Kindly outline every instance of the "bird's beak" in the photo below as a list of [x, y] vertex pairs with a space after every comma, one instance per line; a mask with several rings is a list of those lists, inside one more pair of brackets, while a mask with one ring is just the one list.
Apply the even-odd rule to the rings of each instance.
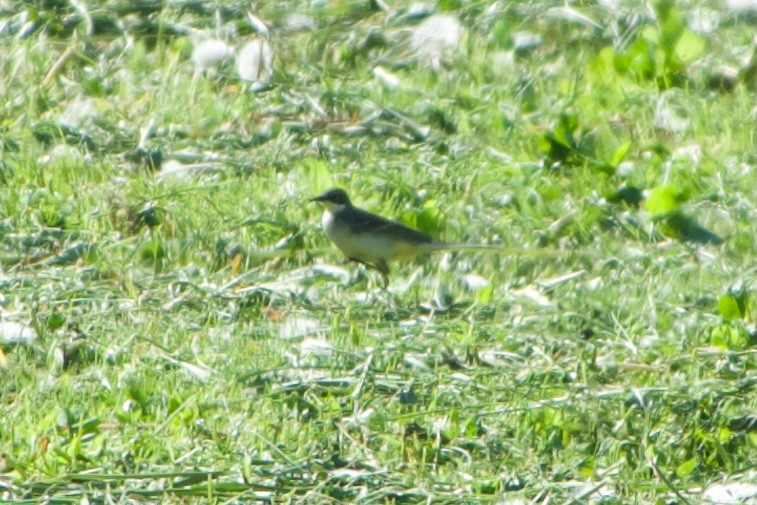
[[325, 200], [325, 194], [321, 194], [308, 200], [310, 202], [321, 202]]

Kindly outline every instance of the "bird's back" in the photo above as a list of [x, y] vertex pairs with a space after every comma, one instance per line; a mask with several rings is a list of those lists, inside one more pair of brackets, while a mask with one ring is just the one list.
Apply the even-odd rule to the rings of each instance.
[[392, 238], [396, 240], [414, 244], [421, 244], [433, 242], [432, 236], [404, 225], [398, 222], [390, 220], [358, 208], [352, 207], [341, 211], [349, 214], [345, 216], [350, 225], [350, 231], [355, 234], [364, 234], [368, 233]]
[[431, 236], [398, 223], [355, 207], [346, 207], [328, 217], [324, 216], [324, 228], [328, 236], [347, 257], [368, 263], [385, 262], [414, 256], [427, 251], [425, 247], [433, 242]]

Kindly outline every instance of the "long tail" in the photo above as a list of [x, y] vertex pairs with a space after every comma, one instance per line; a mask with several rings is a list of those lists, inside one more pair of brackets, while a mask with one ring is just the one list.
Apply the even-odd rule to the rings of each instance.
[[486, 251], [504, 256], [514, 257], [527, 256], [532, 259], [549, 258], [560, 258], [570, 256], [587, 256], [586, 253], [579, 251], [563, 251], [546, 248], [535, 248], [511, 247], [496, 245], [481, 244], [459, 243], [431, 242], [431, 243], [422, 244], [426, 252], [449, 251], [471, 250]]
[[504, 246], [482, 244], [462, 243], [431, 242], [433, 243], [424, 244], [424, 248], [430, 252], [435, 251], [441, 251], [476, 250], [507, 251]]

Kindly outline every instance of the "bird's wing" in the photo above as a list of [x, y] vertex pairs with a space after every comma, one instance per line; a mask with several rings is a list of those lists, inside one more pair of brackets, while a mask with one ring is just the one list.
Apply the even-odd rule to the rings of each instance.
[[356, 208], [351, 208], [351, 214], [346, 221], [349, 223], [350, 231], [356, 234], [370, 233], [378, 235], [383, 235], [407, 242], [416, 244], [431, 243], [433, 239], [430, 235], [408, 227], [398, 222], [389, 220], [375, 214]]

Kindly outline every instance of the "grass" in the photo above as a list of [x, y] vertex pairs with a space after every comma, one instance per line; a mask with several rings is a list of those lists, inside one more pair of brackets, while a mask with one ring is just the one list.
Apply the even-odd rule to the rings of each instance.
[[[270, 86], [252, 94], [227, 64], [209, 75], [194, 71], [188, 26], [237, 45], [254, 36], [245, 20], [247, 4], [225, 3], [217, 12], [190, 4], [129, 13], [131, 3], [87, 3], [96, 31], [87, 35], [85, 22], [62, 24], [73, 7], [53, 3], [3, 12], [0, 129], [0, 286], [0, 499], [10, 502], [407, 503], [695, 503], [715, 485], [754, 481], [755, 426], [754, 231], [755, 152], [751, 13], [726, 12], [719, 2], [630, 5], [611, 10], [589, 1], [570, 6], [538, 1], [519, 3], [441, 2], [437, 9], [457, 18], [465, 29], [457, 46], [433, 61], [417, 60], [410, 43], [420, 22], [405, 3], [373, 10], [368, 2], [266, 3], [253, 13], [268, 24], [276, 57]], [[393, 266], [391, 287], [382, 292], [376, 273], [343, 263], [319, 228], [320, 208], [306, 199], [335, 184], [347, 188], [357, 204], [453, 241], [500, 244], [500, 253], [454, 253]], [[377, 64], [400, 80], [399, 88], [388, 87], [372, 74]], [[694, 20], [710, 13], [719, 29], [694, 31]], [[19, 35], [25, 19], [38, 21], [26, 36]], [[37, 338], [18, 338], [18, 323]]]

